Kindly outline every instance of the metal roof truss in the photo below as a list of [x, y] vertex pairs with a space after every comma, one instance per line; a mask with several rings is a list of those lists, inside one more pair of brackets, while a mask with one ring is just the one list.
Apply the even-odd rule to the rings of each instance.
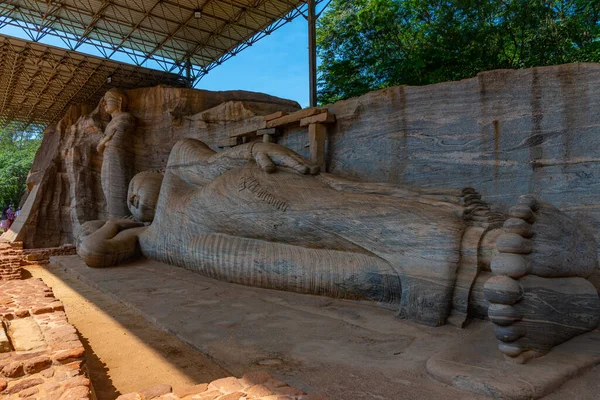
[[[70, 50], [76, 51], [85, 45], [93, 45], [103, 57], [110, 59], [120, 54], [126, 54], [135, 65], [161, 69], [187, 77], [190, 82], [196, 82], [212, 69], [305, 12], [306, 0], [59, 0], [55, 1], [39, 0], [4, 0], [0, 5], [0, 28], [7, 24], [19, 27], [26, 31], [32, 41], [38, 42], [48, 35], [60, 38]], [[317, 0], [316, 4], [323, 3], [328, 0]]]
[[164, 84], [172, 86], [186, 86], [187, 82], [178, 75], [116, 62], [63, 49], [0, 35], [0, 126], [17, 121], [27, 126], [33, 124], [44, 125], [55, 122], [66, 113], [68, 105], [80, 103], [97, 104], [104, 92], [112, 87], [127, 89]]

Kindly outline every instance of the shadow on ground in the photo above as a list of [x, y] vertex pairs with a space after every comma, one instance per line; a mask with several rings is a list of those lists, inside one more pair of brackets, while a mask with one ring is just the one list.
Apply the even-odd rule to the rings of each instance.
[[69, 322], [75, 326], [86, 351], [86, 358], [88, 369], [98, 400], [113, 400], [120, 394], [143, 390], [158, 384], [171, 384], [174, 388], [208, 382], [224, 377], [231, 376], [229, 372], [201, 353], [173, 335], [159, 328], [130, 308], [92, 287], [50, 265], [45, 267], [37, 266], [27, 266], [24, 270], [24, 277], [42, 278], [46, 284], [52, 288], [56, 297], [64, 303]]
[[106, 363], [102, 362], [95, 352], [90, 346], [88, 339], [82, 335], [79, 331], [76, 332], [85, 349], [85, 355], [87, 371], [94, 387], [94, 391], [97, 399], [114, 399], [121, 394], [112, 383], [112, 380], [108, 374], [108, 369]]

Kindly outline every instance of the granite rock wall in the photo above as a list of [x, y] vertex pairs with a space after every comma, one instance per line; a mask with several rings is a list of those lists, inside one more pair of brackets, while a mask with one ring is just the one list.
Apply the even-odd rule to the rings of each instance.
[[[358, 180], [395, 183], [401, 182], [432, 187], [457, 187], [472, 186], [500, 211], [507, 211], [523, 193], [531, 193], [553, 204], [592, 230], [600, 240], [600, 143], [600, 63], [581, 63], [519, 70], [498, 70], [481, 73], [475, 78], [420, 87], [399, 86], [377, 91], [327, 106], [337, 117], [337, 122], [329, 129], [326, 160], [329, 172]], [[306, 154], [308, 142], [305, 131], [296, 129], [278, 141]]]
[[[59, 123], [46, 129], [41, 147], [36, 155], [28, 180], [28, 190], [24, 199], [21, 213], [9, 231], [2, 235], [1, 241], [22, 241], [25, 248], [50, 248], [73, 243], [73, 235], [83, 222], [96, 219], [103, 219], [107, 217], [106, 203], [100, 177], [103, 159], [97, 148], [111, 117], [105, 112], [103, 99], [95, 108], [85, 105], [72, 106]], [[127, 92], [128, 103], [126, 111], [132, 114], [137, 122], [130, 149], [133, 159], [135, 172], [165, 168], [171, 148], [178, 140], [186, 137], [201, 138], [212, 135], [208, 126], [220, 126], [227, 122], [270, 113], [277, 110], [294, 111], [301, 107], [295, 102], [259, 93], [240, 91], [215, 92], [200, 90], [159, 86], [151, 88], [135, 89]], [[208, 120], [197, 115], [218, 105], [221, 111]]]
[[[485, 72], [471, 79], [419, 87], [398, 86], [374, 92], [326, 106], [338, 119], [329, 129], [326, 150], [326, 164], [329, 172], [358, 180], [394, 183], [401, 182], [432, 187], [473, 187], [500, 211], [505, 211], [522, 194], [531, 193], [559, 207], [591, 230], [600, 240], [600, 231], [596, 227], [600, 221], [600, 157], [597, 153], [600, 143], [600, 64], [583, 63], [518, 70], [500, 70]], [[72, 242], [73, 231], [83, 221], [105, 217], [105, 206], [99, 178], [102, 159], [95, 148], [109, 119], [101, 103], [94, 111], [75, 107], [55, 128], [49, 128], [32, 170], [29, 195], [21, 217], [14, 224], [16, 233], [5, 234], [4, 239], [24, 241], [25, 247], [51, 247]], [[228, 140], [231, 123], [276, 111], [292, 111], [298, 109], [297, 103], [257, 93], [241, 92], [213, 92], [159, 87], [128, 91], [128, 111], [135, 115], [137, 126], [133, 144], [136, 171], [163, 168], [173, 144], [183, 136], [200, 139], [216, 150]], [[276, 141], [308, 157], [309, 144], [306, 128], [286, 127]]]

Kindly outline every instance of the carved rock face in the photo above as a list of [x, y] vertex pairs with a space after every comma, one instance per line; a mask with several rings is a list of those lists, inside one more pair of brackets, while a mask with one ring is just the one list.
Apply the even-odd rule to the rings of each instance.
[[163, 174], [159, 172], [145, 171], [134, 176], [129, 185], [128, 196], [128, 207], [131, 213], [136, 220], [142, 222], [152, 222], [154, 218], [157, 203], [163, 178]]
[[116, 89], [111, 89], [107, 91], [104, 97], [105, 105], [105, 111], [111, 115], [116, 112], [125, 111], [127, 102], [127, 97], [125, 93], [121, 90], [114, 88]]

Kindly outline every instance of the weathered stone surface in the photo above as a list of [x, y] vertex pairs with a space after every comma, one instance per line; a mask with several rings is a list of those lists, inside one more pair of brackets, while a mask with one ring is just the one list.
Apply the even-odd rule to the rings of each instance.
[[21, 362], [13, 362], [11, 363], [6, 365], [2, 370], [2, 375], [6, 376], [7, 377], [13, 378], [21, 376], [24, 374], [23, 370], [23, 366]]
[[203, 400], [213, 400], [218, 398], [222, 396], [222, 392], [218, 390], [211, 390], [194, 396], [194, 399]]
[[23, 363], [24, 372], [27, 374], [33, 374], [41, 371], [45, 369], [51, 365], [52, 361], [48, 356], [41, 356], [28, 360]]
[[144, 400], [150, 400], [168, 393], [171, 393], [172, 389], [171, 385], [163, 384], [161, 385], [157, 385], [142, 391], [141, 394], [142, 395]]
[[11, 320], [8, 329], [14, 348], [18, 351], [30, 351], [44, 349], [46, 345], [41, 331], [35, 320], [31, 317], [30, 317]]
[[19, 397], [24, 398], [28, 398], [38, 393], [39, 393], [39, 388], [35, 387], [31, 387], [31, 388], [23, 390], [19, 392]]
[[242, 400], [246, 398], [245, 393], [241, 392], [238, 391], [238, 392], [229, 393], [225, 395], [218, 397], [219, 400], [238, 400], [242, 399]]
[[51, 306], [44, 306], [40, 307], [36, 307], [31, 309], [31, 313], [34, 314], [42, 314], [52, 312], [54, 311], [54, 308]]
[[243, 385], [248, 386], [252, 386], [256, 385], [263, 384], [272, 377], [267, 372], [261, 371], [252, 371], [243, 375], [241, 379]]
[[[216, 400], [233, 400], [250, 399], [254, 400], [275, 399], [289, 399], [296, 400], [307, 396], [303, 391], [289, 386], [284, 382], [263, 371], [253, 371], [246, 374], [240, 379], [229, 377], [219, 379], [207, 384], [201, 384], [189, 387], [176, 388], [171, 392], [171, 385], [160, 385], [150, 388], [138, 393], [131, 393], [119, 396], [116, 400], [148, 400], [154, 398], [165, 400]], [[251, 383], [263, 381], [266, 385]], [[321, 399], [317, 395], [316, 399]]]
[[63, 350], [56, 353], [51, 357], [55, 360], [59, 362], [66, 363], [70, 362], [74, 359], [80, 358], [84, 355], [85, 351], [81, 344], [77, 342], [77, 347], [67, 350]]
[[247, 388], [245, 389], [248, 396], [253, 397], [260, 397], [269, 395], [273, 395], [274, 393], [271, 389], [263, 385], [258, 384]]
[[[538, 307], [534, 297], [555, 304], [562, 292], [566, 310], [576, 310], [581, 301], [584, 321], [572, 330], [547, 332], [542, 325], [550, 320], [527, 320], [528, 328], [497, 324], [501, 351], [512, 357], [518, 353], [512, 343], [527, 337], [526, 349], [537, 352], [597, 326], [597, 295], [590, 287], [597, 270], [597, 243], [582, 223], [530, 196], [514, 200], [512, 209], [501, 202], [493, 211], [472, 188], [486, 176], [486, 189], [510, 179], [511, 185], [487, 191], [494, 196], [509, 186], [514, 193], [544, 192], [540, 183], [552, 180], [552, 190], [566, 192], [561, 184], [569, 173], [594, 172], [594, 161], [571, 129], [580, 125], [572, 118], [579, 110], [557, 100], [556, 87], [545, 82], [560, 82], [561, 96], [568, 99], [590, 80], [572, 80], [578, 74], [599, 73], [596, 65], [576, 65], [518, 71], [493, 71], [462, 82], [418, 88], [392, 88], [333, 105], [328, 109], [337, 116], [337, 123], [327, 134], [321, 131], [320, 154], [330, 171], [360, 180], [355, 182], [321, 172], [289, 150], [270, 143], [247, 143], [215, 154], [214, 145], [238, 129], [263, 128], [263, 113], [219, 120], [218, 115], [227, 114], [227, 106], [220, 105], [191, 118], [171, 109], [169, 140], [158, 143], [148, 122], [157, 106], [127, 93], [137, 128], [130, 135], [133, 171], [167, 168], [157, 201], [155, 219], [92, 221], [85, 224], [80, 253], [91, 267], [111, 266], [141, 255], [185, 267], [215, 278], [243, 284], [354, 299], [367, 299], [397, 305], [402, 316], [431, 326], [444, 324], [455, 306], [459, 326], [469, 311], [481, 318], [481, 308], [467, 305], [471, 288], [479, 288], [477, 273], [489, 271], [493, 251], [524, 256], [524, 265], [495, 264], [504, 275], [491, 278], [484, 291], [487, 301], [524, 310], [512, 315], [505, 308], [495, 307], [497, 322]], [[64, 119], [71, 141], [53, 176], [63, 176], [72, 202], [65, 236], [86, 219], [107, 217], [109, 197], [104, 189], [99, 198], [97, 185], [99, 158], [92, 148], [111, 125], [101, 107], [73, 124]], [[287, 127], [279, 143], [304, 152], [305, 143], [316, 135], [297, 136], [298, 131]], [[480, 246], [465, 250], [461, 238], [471, 225], [484, 230]], [[286, 126], [317, 111], [305, 110], [268, 121], [266, 126]], [[134, 183], [127, 201], [131, 207], [148, 205]], [[81, 165], [95, 166], [93, 178], [75, 180]], [[588, 113], [580, 119], [589, 122], [580, 137], [589, 138], [598, 124], [590, 123]], [[463, 266], [461, 256], [488, 254]], [[205, 143], [188, 138], [175, 144], [176, 133], [204, 139]], [[527, 91], [513, 85], [532, 78]], [[484, 304], [486, 300], [472, 295], [472, 304]], [[464, 190], [429, 189], [451, 185]], [[531, 108], [518, 106], [527, 97]], [[133, 179], [142, 186], [151, 179]], [[559, 206], [564, 207], [561, 197], [553, 196]], [[496, 235], [506, 219], [503, 235]], [[496, 104], [503, 98], [510, 106]], [[449, 101], [459, 95], [465, 101]], [[555, 126], [568, 127], [556, 133]], [[65, 204], [64, 198], [51, 204]], [[527, 289], [536, 294], [527, 298]], [[555, 143], [564, 138], [562, 148]]]
[[597, 327], [600, 320], [600, 303], [596, 287], [586, 279], [594, 273], [597, 267], [595, 249], [596, 245], [572, 219], [547, 203], [540, 201], [529, 195], [519, 197], [519, 206], [511, 208], [511, 218], [503, 225], [504, 233], [497, 238], [496, 246], [499, 253], [491, 262], [491, 270], [497, 275], [490, 278], [484, 285], [485, 298], [491, 303], [488, 313], [490, 319], [495, 325], [495, 335], [499, 342], [499, 348], [509, 360], [520, 363], [547, 353], [554, 346], [564, 342], [566, 337], [573, 337], [578, 332], [584, 332]]
[[185, 387], [177, 388], [172, 392], [178, 397], [182, 398], [193, 395], [205, 392], [208, 388], [208, 384], [207, 383], [203, 383], [197, 385]]
[[243, 388], [243, 385], [239, 382], [237, 378], [233, 377], [227, 377], [229, 378], [224, 378], [211, 382], [210, 386], [215, 388], [227, 394], [228, 393], [236, 392]]
[[[322, 172], [312, 163], [286, 148], [272, 143], [252, 142], [216, 153], [200, 140], [184, 139], [173, 147], [165, 173], [145, 172], [136, 175], [129, 184], [128, 207], [137, 220], [119, 219], [86, 222], [77, 240], [79, 254], [89, 267], [109, 267], [143, 256], [193, 270], [210, 277], [235, 283], [357, 300], [371, 300], [390, 307], [397, 307], [401, 316], [426, 325], [439, 326], [449, 321], [461, 327], [468, 316], [484, 318], [486, 314], [473, 314], [480, 309], [469, 306], [482, 300], [470, 295], [480, 272], [491, 269], [490, 257], [485, 255], [492, 246], [502, 254], [519, 254], [525, 259], [526, 271], [535, 276], [549, 276], [548, 287], [556, 286], [555, 290], [537, 294], [543, 301], [556, 302], [564, 284], [560, 277], [577, 277], [584, 282], [580, 287], [593, 285], [585, 279], [598, 267], [597, 246], [593, 238], [580, 229], [577, 223], [553, 207], [531, 197], [523, 198], [536, 207], [520, 202], [510, 214], [532, 225], [533, 238], [529, 239], [513, 232], [506, 232], [501, 224], [508, 217], [492, 211], [473, 189], [432, 189], [414, 186], [356, 182]], [[526, 348], [540, 354], [555, 345], [598, 326], [598, 294], [585, 292], [582, 298], [572, 292], [563, 298], [565, 310], [580, 310], [587, 323], [577, 323], [575, 328], [543, 334], [545, 321], [528, 331]], [[511, 276], [497, 275], [486, 281], [484, 293], [488, 303], [536, 308], [530, 298], [522, 301], [524, 288]], [[496, 335], [506, 343], [514, 342], [521, 333], [502, 325]], [[512, 354], [507, 345], [502, 345], [499, 350]]]
[[0, 320], [0, 353], [4, 353], [12, 351], [12, 348], [10, 342], [6, 333], [6, 328], [4, 323]]
[[576, 336], [576, 332], [583, 332], [588, 331], [596, 327], [600, 318], [600, 303], [596, 289], [590, 282], [582, 278], [556, 278], [552, 279], [529, 275], [517, 280], [524, 293], [522, 300], [511, 305], [512, 310], [519, 318], [511, 324], [497, 324], [495, 331], [497, 339], [502, 342], [501, 349], [507, 356], [516, 357], [528, 352], [546, 354], [552, 347], [565, 341], [566, 337], [570, 338]]
[[[481, 73], [475, 78], [455, 82], [419, 87], [394, 87], [326, 106], [337, 118], [336, 124], [329, 130], [328, 171], [361, 180], [425, 185], [432, 187], [473, 185], [506, 212], [521, 193], [532, 193], [554, 204], [587, 225], [597, 225], [600, 215], [598, 204], [600, 186], [595, 178], [599, 173], [600, 164], [593, 150], [598, 140], [598, 114], [592, 111], [600, 106], [600, 96], [594, 89], [600, 80], [600, 64], [584, 63], [519, 70], [500, 70]], [[299, 135], [279, 141], [298, 150], [307, 144], [306, 138]]]
[[[90, 380], [84, 376], [76, 376], [64, 381], [63, 386], [65, 389], [72, 388], [80, 386], [89, 386], [90, 384]], [[151, 392], [148, 393], [151, 394]], [[151, 388], [154, 389], [156, 388]]]
[[[300, 108], [295, 102], [257, 93], [238, 91], [215, 92], [158, 86], [153, 88], [139, 89], [126, 92], [127, 103], [124, 121], [130, 121], [123, 125], [116, 120], [111, 123], [110, 115], [105, 108], [106, 100], [101, 101], [97, 108], [90, 113], [86, 107], [72, 107], [64, 118], [56, 125], [46, 129], [42, 145], [37, 154], [28, 179], [28, 195], [19, 217], [8, 232], [2, 236], [4, 240], [24, 240], [26, 248], [35, 247], [51, 247], [73, 242], [73, 233], [86, 220], [107, 218], [108, 212], [104, 189], [112, 191], [109, 186], [102, 187], [102, 169], [108, 175], [116, 173], [115, 181], [121, 176], [117, 170], [110, 169], [107, 165], [124, 162], [133, 173], [164, 168], [170, 151], [176, 141], [184, 137], [199, 137], [203, 135], [213, 135], [214, 131], [222, 132], [226, 124], [259, 115], [265, 115], [279, 110], [294, 111]], [[107, 138], [107, 130], [118, 133], [114, 142], [106, 141], [108, 153], [103, 155], [111, 163], [103, 163], [103, 157], [97, 148], [102, 140]], [[112, 103], [109, 112], [118, 107], [118, 100]], [[111, 146], [127, 142], [125, 148]], [[201, 113], [218, 106], [211, 113]], [[126, 186], [117, 193], [126, 193]]]
[[303, 391], [286, 385], [281, 387], [275, 388], [272, 390], [276, 393], [274, 394], [283, 395], [294, 396], [306, 394]]
[[88, 399], [90, 394], [90, 391], [88, 386], [79, 386], [71, 388], [70, 388], [66, 390], [60, 398], [62, 400], [73, 400]]
[[31, 378], [33, 379], [29, 379], [23, 380], [17, 383], [6, 390], [7, 394], [13, 394], [21, 392], [21, 391], [41, 384], [45, 382], [42, 379], [38, 378]]
[[271, 377], [271, 378], [264, 382], [265, 386], [274, 390], [284, 387], [288, 386], [287, 385], [286, 383], [276, 378]]
[[491, 334], [489, 325], [475, 332], [462, 343], [437, 354], [427, 361], [427, 371], [434, 378], [454, 387], [499, 399], [535, 399], [540, 398], [554, 391], [575, 374], [600, 362], [600, 333], [596, 331], [579, 336], [556, 347], [547, 355], [525, 365], [507, 363], [499, 352], [494, 351], [497, 345], [496, 341]]

